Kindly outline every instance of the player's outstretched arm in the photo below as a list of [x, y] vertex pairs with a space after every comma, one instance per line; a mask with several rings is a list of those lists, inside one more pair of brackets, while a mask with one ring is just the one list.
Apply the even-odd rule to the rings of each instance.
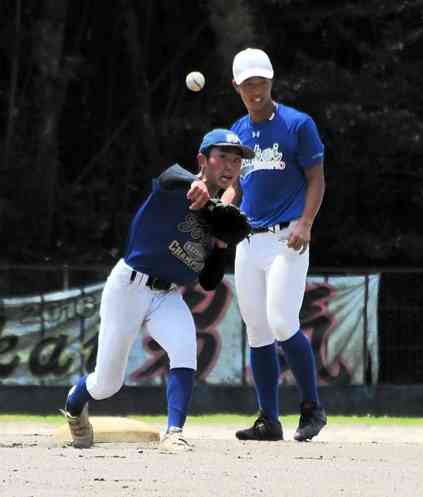
[[180, 189], [188, 191], [192, 183], [198, 179], [195, 175], [185, 169], [178, 164], [174, 164], [174, 165], [165, 170], [158, 178], [158, 182], [161, 189], [169, 191]]
[[227, 188], [223, 193], [220, 199], [223, 203], [228, 204], [240, 205], [241, 197], [242, 197], [241, 188], [239, 183], [239, 179], [237, 179], [237, 181], [232, 185]]
[[187, 191], [186, 196], [190, 203], [190, 209], [199, 209], [205, 206], [210, 199], [210, 197], [207, 186], [204, 181], [201, 180], [196, 176], [183, 168], [179, 164], [175, 164], [163, 172], [158, 178], [159, 187], [163, 190], [169, 191], [178, 190]]
[[186, 196], [190, 203], [190, 210], [197, 210], [202, 208], [206, 206], [206, 204], [210, 201], [210, 197], [206, 183], [203, 181], [198, 179], [192, 183], [188, 192]]

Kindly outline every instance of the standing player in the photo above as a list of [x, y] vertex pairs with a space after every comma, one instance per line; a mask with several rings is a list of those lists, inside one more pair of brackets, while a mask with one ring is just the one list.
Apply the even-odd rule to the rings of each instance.
[[[95, 372], [81, 378], [68, 394], [64, 412], [70, 428], [74, 447], [87, 448], [93, 444], [93, 430], [88, 417], [88, 401], [106, 399], [118, 392], [123, 384], [130, 348], [141, 326], [157, 341], [168, 354], [170, 366], [167, 384], [168, 427], [161, 444], [163, 449], [171, 451], [190, 450], [191, 446], [183, 437], [182, 433], [192, 392], [196, 365], [196, 331], [192, 315], [176, 286], [199, 282], [205, 290], [215, 289], [224, 274], [226, 243], [214, 238], [210, 223], [211, 207], [210, 196], [215, 196], [219, 190], [227, 188], [239, 175], [242, 158], [253, 158], [254, 152], [241, 144], [238, 136], [229, 130], [215, 129], [204, 136], [197, 156], [200, 172], [197, 177], [176, 164], [169, 168], [153, 181], [153, 191], [137, 212], [130, 227], [128, 243], [125, 255], [113, 269], [106, 282], [101, 299], [100, 312], [101, 319]], [[249, 229], [246, 219], [243, 215], [241, 221]], [[231, 230], [236, 230], [230, 220]], [[245, 234], [240, 234], [237, 243]]]
[[273, 67], [267, 54], [261, 50], [249, 48], [238, 53], [233, 60], [233, 85], [249, 113], [235, 122], [231, 129], [241, 138], [242, 143], [254, 149], [256, 158], [243, 161], [239, 186], [230, 186], [221, 199], [233, 203], [242, 192], [241, 210], [247, 214], [253, 230], [250, 240], [242, 242], [237, 246], [235, 264], [235, 280], [241, 313], [246, 323], [251, 359], [251, 363], [260, 413], [252, 428], [236, 432], [237, 438], [244, 440], [283, 440], [282, 428], [279, 421], [278, 390], [279, 368], [276, 347], [281, 346], [285, 357], [296, 379], [301, 399], [301, 417], [294, 438], [299, 441], [311, 439], [319, 433], [326, 423], [326, 415], [319, 402], [314, 356], [309, 341], [300, 329], [299, 314], [303, 299], [309, 262], [309, 246], [312, 226], [321, 204], [325, 187], [323, 167], [324, 149], [314, 122], [307, 114], [272, 100]]

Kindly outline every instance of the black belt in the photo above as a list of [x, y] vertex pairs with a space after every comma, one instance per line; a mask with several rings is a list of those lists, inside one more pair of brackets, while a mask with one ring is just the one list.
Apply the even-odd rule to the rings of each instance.
[[284, 222], [277, 224], [275, 226], [252, 228], [251, 231], [253, 234], [260, 233], [271, 232], [273, 231], [274, 233], [274, 227], [276, 226], [281, 230], [289, 226], [290, 222], [291, 221], [286, 221], [288, 222]]
[[[162, 279], [141, 273], [142, 275], [147, 277], [147, 281], [146, 281], [145, 285], [152, 289], [152, 290], [167, 291], [172, 287], [173, 283], [167, 281]], [[131, 283], [135, 280], [137, 273], [137, 271], [133, 270], [130, 279]]]

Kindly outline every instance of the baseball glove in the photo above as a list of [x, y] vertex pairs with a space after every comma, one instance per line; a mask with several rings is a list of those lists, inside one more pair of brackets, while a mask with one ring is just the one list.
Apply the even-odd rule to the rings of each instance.
[[239, 208], [232, 204], [225, 204], [217, 199], [211, 199], [201, 211], [202, 216], [209, 226], [212, 236], [223, 241], [229, 245], [235, 245], [248, 236], [251, 232], [251, 227], [245, 214], [241, 212]]

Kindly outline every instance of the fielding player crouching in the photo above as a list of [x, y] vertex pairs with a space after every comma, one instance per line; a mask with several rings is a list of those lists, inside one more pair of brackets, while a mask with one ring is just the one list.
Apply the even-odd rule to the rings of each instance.
[[[70, 426], [74, 447], [85, 448], [92, 446], [94, 439], [93, 429], [88, 416], [88, 402], [109, 398], [119, 391], [123, 384], [130, 349], [141, 325], [167, 353], [170, 364], [167, 386], [168, 425], [166, 433], [161, 442], [161, 448], [170, 451], [192, 450], [182, 433], [193, 389], [194, 375], [197, 366], [196, 329], [192, 315], [177, 287], [199, 282], [205, 290], [213, 290], [224, 276], [226, 250], [229, 243], [236, 243], [245, 237], [246, 233], [240, 233], [237, 239], [231, 218], [231, 232], [226, 240], [224, 235], [217, 237], [210, 218], [216, 204], [209, 198], [216, 196], [219, 190], [228, 188], [239, 176], [242, 158], [253, 158], [255, 152], [242, 145], [236, 133], [223, 129], [215, 129], [204, 135], [197, 158], [200, 171], [197, 177], [175, 163], [154, 180], [151, 193], [136, 213], [131, 225], [125, 255], [112, 270], [104, 287], [100, 308], [100, 328], [95, 372], [83, 377], [69, 391], [63, 412]], [[223, 214], [238, 215], [249, 228], [248, 222], [234, 205], [231, 210], [222, 209]]]

